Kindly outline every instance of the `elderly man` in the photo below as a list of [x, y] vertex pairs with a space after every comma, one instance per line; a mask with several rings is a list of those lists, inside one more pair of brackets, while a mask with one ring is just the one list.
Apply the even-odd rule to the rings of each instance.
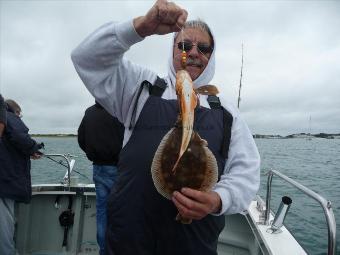
[[[83, 41], [72, 53], [72, 59], [79, 75], [87, 88], [102, 106], [125, 125], [123, 146], [118, 163], [119, 174], [115, 188], [111, 191], [108, 207], [107, 254], [216, 254], [218, 236], [225, 225], [223, 214], [239, 213], [248, 208], [250, 202], [257, 192], [259, 185], [259, 155], [250, 131], [236, 109], [228, 106], [213, 108], [208, 96], [200, 96], [200, 105], [195, 114], [195, 125], [203, 125], [197, 132], [207, 141], [218, 162], [219, 172], [219, 180], [211, 192], [203, 192], [187, 188], [174, 192], [171, 202], [158, 194], [153, 184], [150, 172], [151, 163], [156, 150], [162, 138], [175, 123], [177, 115], [178, 104], [176, 100], [175, 81], [176, 72], [181, 68], [181, 52], [184, 47], [187, 53], [187, 70], [192, 78], [195, 88], [208, 84], [214, 76], [216, 43], [208, 26], [203, 21], [192, 21], [186, 22], [187, 12], [173, 3], [158, 0], [146, 15], [121, 23], [109, 23], [102, 26]], [[165, 34], [178, 31], [174, 37], [172, 52], [169, 62], [168, 76], [163, 79], [167, 85], [154, 72], [135, 64], [124, 58], [124, 53], [133, 45], [154, 34]], [[194, 219], [191, 224], [185, 225], [174, 220], [178, 210], [184, 218]], [[161, 88], [161, 92], [155, 92], [154, 87]], [[156, 52], [146, 52], [146, 56]], [[204, 128], [204, 124], [210, 127]]]

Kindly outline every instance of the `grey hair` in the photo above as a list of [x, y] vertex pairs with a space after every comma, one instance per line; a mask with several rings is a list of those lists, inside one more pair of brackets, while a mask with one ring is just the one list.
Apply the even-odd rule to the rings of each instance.
[[[200, 19], [195, 19], [197, 20], [192, 20], [186, 21], [183, 27], [183, 29], [187, 28], [191, 28], [200, 29], [202, 31], [207, 32], [210, 38], [212, 43], [212, 47], [214, 47], [214, 39], [210, 29], [208, 25], [204, 21]], [[178, 33], [176, 33], [175, 38], [177, 38]]]
[[11, 99], [6, 99], [5, 101], [7, 105], [11, 108], [12, 111], [14, 111], [14, 113], [19, 115], [21, 112], [22, 111], [21, 108], [18, 103]]

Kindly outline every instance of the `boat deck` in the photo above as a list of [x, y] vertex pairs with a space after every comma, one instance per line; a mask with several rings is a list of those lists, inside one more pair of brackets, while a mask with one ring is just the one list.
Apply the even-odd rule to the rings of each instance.
[[[19, 254], [43, 255], [72, 254], [98, 254], [99, 251], [96, 240], [96, 228], [95, 189], [93, 184], [89, 185], [77, 185], [69, 188], [61, 184], [59, 185], [41, 185], [33, 186], [33, 194], [31, 204], [18, 204], [16, 208], [17, 223], [16, 234], [16, 245]], [[249, 213], [244, 215], [240, 214], [225, 216], [226, 222], [226, 226], [219, 238], [218, 250], [218, 254], [223, 255], [247, 255], [278, 254], [282, 255], [289, 254], [302, 255], [306, 254], [301, 247], [288, 231], [284, 228], [282, 233], [275, 235], [265, 232], [270, 227], [257, 224], [260, 214], [256, 208], [257, 202], [253, 201], [249, 209]], [[74, 213], [74, 223], [69, 228], [67, 236], [67, 243], [66, 247], [62, 247], [64, 236], [64, 229], [59, 222], [59, 215], [70, 207]]]

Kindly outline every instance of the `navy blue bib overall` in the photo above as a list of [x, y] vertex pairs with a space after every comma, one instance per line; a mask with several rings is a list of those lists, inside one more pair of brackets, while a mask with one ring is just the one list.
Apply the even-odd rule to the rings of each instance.
[[[116, 186], [111, 192], [108, 202], [108, 226], [106, 236], [106, 246], [107, 254], [114, 255], [199, 255], [217, 255], [216, 250], [218, 237], [224, 226], [224, 216], [208, 216], [200, 220], [194, 220], [188, 226], [174, 220], [178, 211], [172, 201], [165, 198], [158, 193], [153, 183], [150, 169], [154, 155], [162, 138], [173, 127], [178, 115], [178, 100], [166, 100], [156, 96], [150, 96], [143, 108], [130, 139], [120, 153], [118, 165], [119, 173]], [[198, 106], [195, 111], [195, 117], [194, 130], [204, 139], [208, 141], [208, 146], [218, 160], [219, 176], [223, 173], [225, 160], [220, 151], [223, 140], [223, 109], [210, 109]]]

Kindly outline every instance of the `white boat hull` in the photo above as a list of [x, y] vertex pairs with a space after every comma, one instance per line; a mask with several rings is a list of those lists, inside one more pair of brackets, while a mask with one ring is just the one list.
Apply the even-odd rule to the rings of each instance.
[[[93, 184], [89, 185], [79, 185], [69, 188], [61, 184], [59, 185], [43, 185], [33, 186], [33, 196], [30, 204], [18, 204], [16, 208], [17, 223], [16, 234], [16, 246], [19, 254], [52, 254], [98, 254], [99, 251], [96, 240], [96, 230], [95, 189]], [[272, 254], [278, 255], [289, 254], [306, 254], [289, 232], [284, 228], [282, 233], [278, 235], [274, 235], [266, 233], [267, 226], [262, 226], [257, 224], [260, 212], [256, 210], [256, 200], [251, 205], [247, 214], [226, 215], [226, 226], [219, 238], [218, 250], [218, 254], [225, 255], [231, 254], [236, 255], [249, 255]], [[67, 237], [67, 243], [66, 247], [62, 247], [64, 236], [64, 229], [59, 222], [59, 217], [62, 212], [68, 209], [70, 201], [68, 196], [72, 196], [72, 211], [74, 214], [74, 223], [69, 229]], [[287, 251], [287, 247], [292, 247], [288, 250]]]

